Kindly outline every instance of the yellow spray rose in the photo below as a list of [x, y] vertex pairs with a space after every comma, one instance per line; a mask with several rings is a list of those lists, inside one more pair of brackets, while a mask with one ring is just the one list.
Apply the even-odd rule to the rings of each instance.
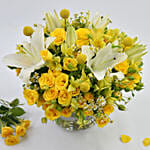
[[96, 124], [97, 122], [98, 127], [102, 128], [107, 125], [110, 121], [110, 119], [106, 117], [101, 117], [96, 119]]
[[52, 54], [52, 53], [48, 51], [50, 50], [45, 49], [46, 50], [41, 50], [40, 55], [41, 53], [41, 56], [44, 61], [48, 61], [52, 60], [53, 55]]
[[63, 73], [62, 73], [56, 77], [55, 82], [55, 87], [59, 90], [66, 88], [68, 84], [68, 80], [69, 76], [67, 74]]
[[104, 106], [104, 110], [103, 110], [105, 114], [109, 115], [114, 111], [114, 107], [112, 105], [108, 104]]
[[80, 89], [78, 88], [76, 88], [75, 91], [71, 91], [71, 95], [74, 96], [76, 96], [80, 94]]
[[115, 70], [120, 71], [125, 74], [129, 73], [128, 72], [129, 65], [128, 60], [127, 58], [126, 60], [120, 63], [115, 66]]
[[4, 138], [8, 136], [13, 134], [13, 128], [9, 127], [2, 127], [1, 132], [1, 136]]
[[51, 88], [47, 90], [46, 90], [43, 95], [44, 100], [47, 101], [55, 100], [58, 96], [58, 90], [55, 88]]
[[72, 97], [70, 93], [65, 89], [64, 89], [62, 90], [61, 90], [58, 96], [58, 103], [64, 106], [66, 106], [70, 105], [71, 99]]
[[78, 64], [84, 64], [86, 62], [87, 56], [85, 54], [79, 53], [81, 54], [78, 54], [76, 59], [77, 59]]
[[48, 89], [49, 87], [53, 87], [55, 82], [55, 79], [52, 73], [43, 73], [39, 79], [39, 81], [38, 79], [41, 89]]
[[18, 136], [22, 136], [23, 137], [26, 133], [26, 128], [23, 126], [17, 126], [16, 129], [16, 135]]
[[19, 143], [19, 137], [18, 136], [10, 135], [8, 136], [6, 136], [8, 137], [4, 140], [6, 145], [11, 146], [15, 145]]
[[150, 146], [150, 138], [146, 138], [143, 140], [143, 144], [145, 147]]
[[61, 112], [61, 114], [62, 116], [67, 118], [71, 116], [72, 115], [72, 111], [71, 108], [65, 107], [67, 108], [64, 108]]
[[23, 93], [24, 93], [24, 96], [27, 101], [28, 105], [32, 105], [36, 103], [34, 102], [37, 102], [39, 98], [39, 95], [37, 91], [36, 90], [26, 89], [25, 89]]
[[77, 70], [77, 60], [74, 58], [69, 58], [65, 57], [63, 60], [63, 69], [69, 71], [73, 71]]
[[57, 109], [53, 108], [49, 108], [45, 110], [45, 114], [46, 118], [48, 118], [50, 120], [55, 120], [60, 117], [61, 114]]
[[78, 28], [80, 29], [76, 30], [77, 38], [78, 38], [76, 42], [77, 46], [81, 47], [81, 46], [85, 45], [89, 45], [89, 34], [91, 33], [90, 29], [82, 28]]
[[31, 122], [30, 120], [24, 120], [21, 122], [21, 126], [25, 127], [27, 130], [30, 126]]
[[63, 43], [66, 37], [66, 33], [64, 29], [65, 28], [56, 28], [52, 33], [51, 31], [50, 36], [55, 37], [57, 38], [54, 40], [54, 44], [59, 45]]
[[92, 93], [89, 92], [84, 95], [84, 99], [90, 102], [92, 100], [94, 100], [94, 97]]

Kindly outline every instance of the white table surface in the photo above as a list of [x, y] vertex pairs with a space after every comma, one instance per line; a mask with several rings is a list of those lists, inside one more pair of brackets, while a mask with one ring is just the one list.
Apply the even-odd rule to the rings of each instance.
[[[52, 121], [45, 125], [40, 124], [40, 119], [43, 115], [42, 111], [34, 107], [24, 106], [27, 111], [26, 117], [32, 120], [32, 126], [28, 132], [27, 136], [22, 140], [20, 144], [12, 147], [5, 146], [3, 140], [0, 138], [0, 150], [50, 150], [122, 150], [148, 150], [150, 147], [145, 148], [142, 144], [143, 138], [150, 137], [150, 87], [150, 53], [144, 57], [144, 71], [143, 79], [145, 83], [145, 89], [137, 94], [135, 98], [129, 103], [127, 112], [121, 112], [117, 111], [111, 115], [114, 122], [114, 124], [109, 124], [106, 128], [100, 129], [96, 126], [88, 130], [77, 132], [72, 132], [72, 133], [65, 131], [57, 126]], [[149, 45], [150, 41], [150, 4], [149, 0], [76, 0], [74, 1], [68, 0], [0, 0], [0, 60], [4, 55], [15, 52], [16, 44], [20, 42], [25, 38], [22, 33], [23, 25], [31, 25], [34, 23], [42, 23], [43, 12], [56, 8], [58, 11], [62, 8], [69, 8], [73, 13], [82, 10], [90, 10], [94, 12], [98, 11], [104, 15], [109, 14], [113, 22], [112, 27], [118, 27], [122, 30], [129, 33], [132, 37], [137, 35], [143, 43]], [[15, 72], [9, 70], [0, 62], [0, 97], [6, 99], [10, 100], [17, 97], [21, 99], [22, 102], [24, 102], [22, 91], [22, 85], [20, 80], [15, 77]], [[127, 144], [122, 144], [119, 139], [121, 134], [126, 134], [132, 136], [132, 141]]]

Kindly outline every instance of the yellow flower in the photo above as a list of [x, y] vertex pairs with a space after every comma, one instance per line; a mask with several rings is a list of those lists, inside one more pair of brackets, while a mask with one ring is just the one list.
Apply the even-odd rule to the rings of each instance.
[[1, 132], [1, 136], [4, 138], [8, 136], [13, 134], [13, 128], [9, 127], [2, 127]]
[[62, 73], [56, 77], [55, 82], [55, 87], [59, 90], [66, 88], [68, 84], [68, 78], [69, 78], [67, 74], [63, 73]]
[[55, 120], [60, 117], [61, 114], [57, 109], [53, 108], [49, 108], [45, 110], [45, 114], [46, 118], [48, 118], [50, 120]]
[[130, 81], [134, 81], [132, 82], [137, 83], [141, 80], [141, 78], [140, 74], [136, 73], [129, 73], [128, 72], [127, 77], [133, 77], [134, 79]]
[[63, 19], [67, 19], [69, 17], [70, 13], [68, 9], [63, 9], [60, 11], [60, 15]]
[[69, 106], [71, 101], [72, 96], [71, 95], [66, 89], [62, 89], [64, 90], [61, 90], [58, 96], [58, 103], [62, 105], [63, 106]]
[[83, 92], [88, 92], [90, 90], [90, 86], [88, 82], [86, 80], [84, 83], [83, 81], [80, 85], [80, 90]]
[[89, 34], [91, 33], [90, 29], [84, 28], [78, 28], [80, 29], [76, 30], [76, 33], [78, 38], [76, 42], [77, 46], [81, 47], [81, 46], [85, 45], [89, 45]]
[[69, 71], [73, 71], [77, 70], [77, 60], [74, 58], [69, 58], [65, 57], [63, 60], [63, 69]]
[[44, 61], [48, 61], [52, 60], [53, 55], [52, 54], [49, 50], [45, 49], [46, 50], [41, 50], [40, 55], [41, 53], [41, 56]]
[[61, 114], [62, 116], [67, 118], [71, 116], [72, 115], [72, 111], [71, 108], [65, 107], [67, 108], [64, 108], [61, 112]]
[[23, 137], [26, 133], [26, 128], [23, 126], [17, 126], [16, 129], [16, 135], [18, 136], [22, 136]]
[[126, 37], [123, 41], [123, 43], [125, 47], [129, 47], [133, 45], [134, 42], [132, 38], [128, 37]]
[[58, 90], [55, 88], [51, 88], [47, 90], [46, 90], [43, 95], [44, 100], [47, 101], [55, 100], [58, 96]]
[[103, 110], [105, 114], [109, 115], [114, 111], [114, 107], [112, 105], [108, 104], [104, 106], [104, 110]]
[[81, 53], [79, 54], [78, 54], [76, 59], [77, 59], [78, 64], [84, 64], [86, 62], [87, 56]]
[[92, 93], [89, 92], [84, 95], [84, 99], [90, 102], [92, 100], [94, 100], [94, 97]]
[[78, 88], [77, 87], [75, 91], [71, 91], [71, 95], [74, 96], [76, 96], [80, 94], [80, 89]]
[[120, 71], [125, 74], [129, 73], [128, 72], [129, 65], [128, 60], [127, 58], [126, 60], [120, 63], [115, 66], [115, 70]]
[[44, 98], [42, 97], [41, 96], [37, 102], [37, 107], [41, 107], [45, 102]]
[[23, 30], [24, 35], [29, 36], [31, 36], [32, 35], [34, 31], [32, 27], [28, 26], [25, 26]]
[[21, 122], [21, 126], [25, 127], [27, 130], [30, 126], [31, 122], [30, 120], [24, 120]]
[[24, 96], [27, 101], [28, 105], [32, 105], [36, 103], [34, 102], [37, 102], [39, 98], [39, 95], [37, 91], [36, 90], [26, 89], [24, 91]]
[[66, 33], [64, 29], [65, 28], [56, 28], [52, 33], [51, 31], [50, 36], [55, 37], [57, 38], [54, 40], [54, 44], [59, 45], [61, 45], [64, 41], [66, 37]]
[[123, 143], [127, 143], [130, 142], [131, 139], [132, 138], [126, 135], [121, 135], [121, 140]]
[[134, 82], [132, 81], [127, 80], [123, 80], [120, 85], [121, 88], [126, 88], [127, 87], [131, 90], [133, 90], [135, 86]]
[[49, 87], [53, 87], [55, 82], [55, 79], [52, 73], [43, 73], [39, 79], [38, 82], [39, 80], [40, 88], [43, 89], [48, 89]]
[[61, 71], [53, 70], [53, 73], [52, 71], [54, 78], [55, 76], [55, 78], [61, 74]]
[[145, 138], [143, 141], [143, 145], [146, 146], [150, 146], [150, 138]]
[[106, 117], [101, 117], [96, 119], [96, 124], [97, 122], [98, 127], [102, 128], [107, 125], [110, 121], [110, 119]]
[[8, 135], [10, 136], [6, 136], [8, 137], [4, 140], [6, 145], [11, 146], [15, 145], [19, 143], [19, 137], [18, 136]]

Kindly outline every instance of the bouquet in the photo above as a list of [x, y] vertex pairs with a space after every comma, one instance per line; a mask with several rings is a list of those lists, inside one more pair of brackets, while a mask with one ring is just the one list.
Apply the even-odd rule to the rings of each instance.
[[122, 32], [118, 29], [113, 29], [108, 25], [113, 22], [106, 16], [102, 16], [97, 13], [91, 18], [90, 12], [81, 12], [71, 17], [69, 10], [65, 9], [60, 11], [60, 18], [55, 9], [53, 15], [51, 12], [45, 13], [44, 20], [45, 24], [34, 24], [34, 26], [25, 26], [23, 30], [24, 35], [29, 39], [17, 45], [17, 52], [4, 57], [3, 62], [11, 69], [15, 69], [19, 77], [23, 80], [24, 96], [27, 101], [28, 105], [37, 105], [37, 107], [41, 107], [45, 113], [45, 115], [42, 119], [43, 124], [48, 120], [56, 120], [56, 123], [68, 129], [82, 129], [87, 128], [95, 123], [101, 128], [112, 122], [110, 115], [117, 108], [122, 111], [126, 111], [126, 105], [134, 95], [135, 91], [139, 91], [143, 89], [142, 76], [141, 77], [143, 63], [142, 56], [146, 54], [146, 46], [141, 44], [139, 42], [137, 37], [131, 38], [124, 32]]

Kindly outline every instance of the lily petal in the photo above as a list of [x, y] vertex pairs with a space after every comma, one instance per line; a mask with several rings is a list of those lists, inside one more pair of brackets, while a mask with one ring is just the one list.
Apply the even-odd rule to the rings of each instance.
[[32, 57], [24, 54], [11, 54], [4, 56], [2, 60], [5, 65], [10, 66], [18, 67], [21, 68], [19, 67], [23, 68], [27, 68], [33, 65], [33, 62]]
[[124, 78], [124, 74], [121, 72], [117, 72], [115, 73], [110, 73], [110, 74], [111, 77], [116, 76], [117, 76], [118, 79], [121, 80]]
[[50, 44], [54, 41], [56, 37], [48, 37], [46, 40], [46, 50], [50, 45]]

